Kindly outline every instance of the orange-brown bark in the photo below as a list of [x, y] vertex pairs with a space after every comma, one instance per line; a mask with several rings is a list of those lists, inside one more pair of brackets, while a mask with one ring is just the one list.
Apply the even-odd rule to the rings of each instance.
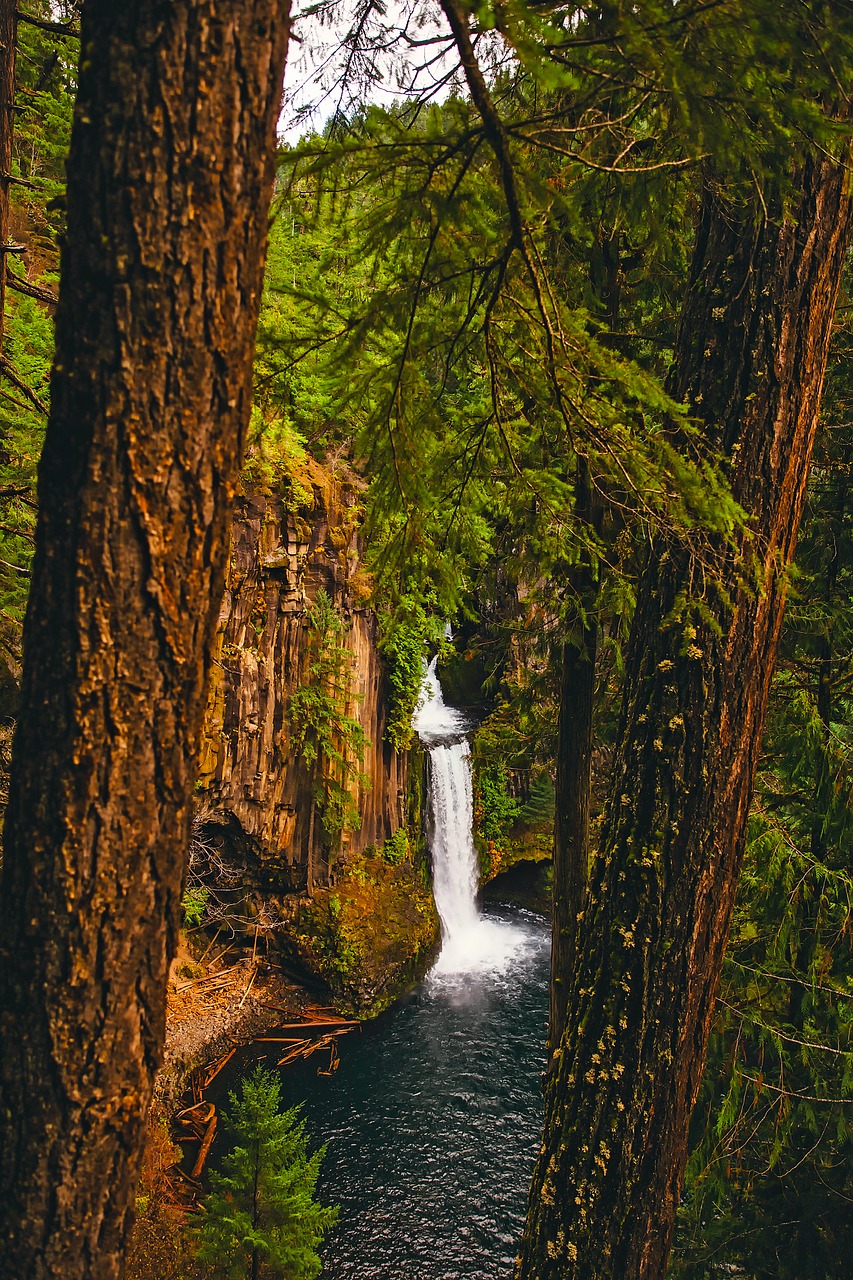
[[673, 389], [707, 424], [709, 438], [729, 458], [732, 490], [749, 517], [741, 549], [709, 541], [701, 552], [659, 542], [643, 576], [632, 638], [625, 704], [605, 831], [592, 872], [562, 1041], [547, 1084], [545, 1133], [531, 1192], [518, 1280], [663, 1280], [685, 1162], [689, 1116], [698, 1090], [737, 879], [768, 692], [784, 608], [786, 567], [793, 555], [820, 402], [832, 320], [851, 217], [844, 170], [828, 160], [806, 166], [797, 208], [777, 221], [750, 217], [708, 188], [677, 343]]
[[232, 497], [249, 413], [251, 362], [260, 294], [289, 8], [275, 0], [179, 0], [87, 1], [83, 11], [79, 89], [68, 169], [68, 228], [62, 263], [51, 415], [39, 475], [40, 506], [19, 724], [15, 742], [0, 905], [0, 1276], [34, 1279], [120, 1276], [152, 1083], [163, 1048], [166, 974], [176, 940], [190, 811], [210, 654], [223, 585]]

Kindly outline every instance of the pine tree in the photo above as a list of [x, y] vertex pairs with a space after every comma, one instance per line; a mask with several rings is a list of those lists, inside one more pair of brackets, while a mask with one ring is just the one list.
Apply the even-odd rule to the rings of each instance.
[[337, 1219], [337, 1209], [320, 1206], [314, 1196], [324, 1146], [308, 1156], [304, 1121], [298, 1119], [299, 1107], [280, 1112], [280, 1080], [259, 1066], [251, 1077], [242, 1080], [240, 1099], [232, 1091], [230, 1112], [223, 1115], [225, 1127], [234, 1135], [235, 1144], [223, 1161], [222, 1172], [211, 1174], [212, 1190], [203, 1203], [201, 1220], [195, 1227], [198, 1260], [212, 1268], [207, 1274], [214, 1280], [236, 1280], [281, 1277], [290, 1280], [309, 1280], [320, 1273], [321, 1263], [316, 1250], [323, 1236]]

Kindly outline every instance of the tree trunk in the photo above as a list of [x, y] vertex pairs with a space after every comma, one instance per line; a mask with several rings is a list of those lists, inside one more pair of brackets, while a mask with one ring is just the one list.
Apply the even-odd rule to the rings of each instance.
[[9, 241], [10, 215], [10, 178], [12, 166], [12, 150], [14, 127], [14, 111], [17, 25], [15, 0], [0, 0], [0, 245], [4, 246], [0, 251], [0, 356], [3, 351], [6, 285], [6, 246]]
[[68, 228], [62, 263], [50, 421], [39, 474], [40, 509], [32, 588], [25, 629], [22, 704], [14, 748], [0, 907], [0, 1275], [30, 1280], [120, 1277], [148, 1105], [163, 1046], [165, 987], [177, 935], [196, 761], [211, 649], [224, 580], [231, 503], [250, 408], [252, 352], [259, 304], [288, 18], [287, 0], [86, 1], [83, 13], [79, 87], [68, 169]]
[[[577, 636], [563, 645], [557, 755], [553, 873], [548, 1065], [550, 1071], [565, 1028], [566, 1007], [575, 960], [576, 941], [584, 907], [589, 866], [593, 735], [599, 632], [597, 613], [598, 574], [591, 548], [571, 576], [568, 595], [578, 603]], [[601, 234], [590, 258], [591, 286], [600, 294], [611, 333], [618, 328], [620, 312], [620, 263], [618, 235]], [[587, 527], [591, 539], [600, 537], [604, 513], [585, 458], [578, 457], [573, 518]]]
[[713, 540], [700, 551], [659, 544], [644, 573], [634, 624], [619, 744], [601, 852], [594, 861], [562, 1045], [546, 1091], [546, 1129], [532, 1184], [518, 1277], [522, 1280], [659, 1280], [664, 1277], [685, 1161], [689, 1117], [698, 1089], [737, 879], [765, 708], [782, 617], [787, 565], [793, 555], [823, 383], [831, 323], [851, 220], [843, 170], [827, 161], [808, 165], [800, 176], [798, 206], [790, 217], [758, 222], [707, 190], [677, 344], [673, 391], [707, 422], [710, 439], [728, 456], [733, 491], [749, 518], [741, 555]]
[[[575, 944], [586, 892], [589, 857], [594, 698], [598, 644], [598, 622], [595, 610], [598, 582], [588, 558], [573, 575], [572, 592], [579, 605], [577, 637], [563, 644], [556, 786], [549, 1033], [548, 1040], [550, 1054], [559, 1046], [565, 1023], [566, 1005], [575, 959]], [[579, 459], [575, 517], [586, 522], [596, 533], [600, 524], [600, 508], [594, 497], [586, 461]]]

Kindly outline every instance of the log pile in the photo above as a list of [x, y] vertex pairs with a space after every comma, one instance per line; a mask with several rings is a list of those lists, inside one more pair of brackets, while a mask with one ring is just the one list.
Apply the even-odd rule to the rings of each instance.
[[[172, 1118], [179, 1143], [196, 1142], [200, 1144], [190, 1174], [176, 1164], [168, 1172], [167, 1177], [174, 1205], [188, 1211], [196, 1206], [201, 1189], [201, 1176], [216, 1134], [218, 1118], [215, 1104], [204, 1096], [213, 1081], [231, 1060], [236, 1050], [237, 1046], [213, 1062], [194, 1070], [189, 1079], [188, 1093], [193, 1100]], [[338, 1042], [340, 1037], [361, 1028], [359, 1022], [338, 1017], [327, 1007], [311, 1006], [302, 1020], [281, 1025], [274, 1035], [258, 1037], [251, 1043], [281, 1046], [282, 1054], [275, 1066], [281, 1068], [306, 1059], [323, 1050], [330, 1052], [327, 1065], [318, 1067], [318, 1075], [331, 1075], [339, 1066]]]

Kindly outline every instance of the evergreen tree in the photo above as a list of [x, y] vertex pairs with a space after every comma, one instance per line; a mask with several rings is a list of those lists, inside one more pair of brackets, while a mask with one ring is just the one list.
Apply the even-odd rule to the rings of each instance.
[[853, 754], [850, 689], [853, 678], [853, 514], [850, 497], [851, 426], [847, 414], [853, 376], [853, 339], [845, 297], [834, 339], [821, 435], [817, 441], [791, 599], [786, 613], [779, 667], [773, 682], [744, 864], [702, 1087], [691, 1127], [691, 1154], [682, 1204], [675, 1275], [701, 1280], [732, 1272], [790, 1280], [827, 1280], [848, 1275], [853, 1241], [853, 997], [853, 956], [849, 942], [850, 905], [853, 900]]
[[234, 1136], [235, 1144], [223, 1161], [222, 1172], [211, 1174], [212, 1190], [203, 1202], [201, 1220], [195, 1227], [198, 1260], [211, 1267], [210, 1280], [236, 1280], [281, 1277], [290, 1280], [309, 1280], [318, 1275], [322, 1266], [316, 1250], [324, 1234], [336, 1221], [338, 1209], [321, 1206], [315, 1198], [316, 1182], [325, 1147], [309, 1156], [306, 1138], [298, 1107], [280, 1112], [280, 1080], [273, 1074], [260, 1067], [241, 1083], [241, 1096], [230, 1093], [231, 1112], [223, 1114], [224, 1125]]

